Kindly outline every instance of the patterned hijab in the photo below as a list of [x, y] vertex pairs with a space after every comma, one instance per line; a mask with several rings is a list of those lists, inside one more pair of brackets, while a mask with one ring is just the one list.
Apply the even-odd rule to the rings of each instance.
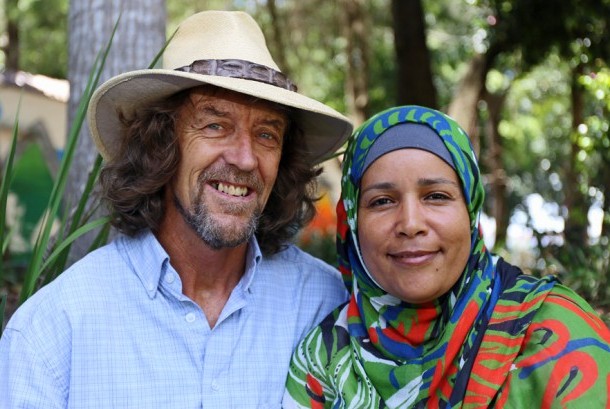
[[[373, 395], [390, 407], [446, 406], [459, 407], [464, 399], [474, 360], [500, 295], [508, 283], [498, 276], [496, 264], [484, 244], [479, 226], [479, 221], [484, 198], [484, 190], [476, 158], [468, 137], [455, 121], [438, 111], [418, 106], [403, 106], [389, 109], [374, 116], [357, 129], [349, 143], [343, 165], [342, 196], [337, 206], [339, 268], [351, 296], [347, 309], [347, 329], [350, 339], [349, 356], [357, 362], [352, 368], [357, 368], [359, 382], [351, 383], [347, 375], [341, 390], [346, 399], [360, 401], [363, 407], [373, 407]], [[470, 256], [461, 276], [449, 292], [435, 301], [422, 305], [409, 304], [387, 293], [372, 280], [362, 260], [357, 235], [359, 190], [367, 154], [378, 137], [391, 127], [403, 123], [426, 124], [439, 136], [449, 152], [463, 189], [463, 193], [470, 218], [471, 242]], [[524, 316], [536, 310], [553, 285], [553, 279], [539, 281], [523, 294], [523, 302], [530, 301], [520, 307], [519, 315]]]

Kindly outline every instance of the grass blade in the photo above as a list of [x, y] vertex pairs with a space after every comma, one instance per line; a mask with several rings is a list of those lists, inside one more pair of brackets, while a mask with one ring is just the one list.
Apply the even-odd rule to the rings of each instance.
[[[12, 138], [3, 173], [0, 183], [0, 237], [1, 247], [0, 260], [3, 260], [5, 252], [8, 248], [12, 234], [10, 232], [7, 234], [6, 216], [7, 212], [9, 190], [13, 177], [13, 166], [17, 143], [17, 139], [19, 130], [19, 122], [18, 118], [21, 104], [21, 96], [20, 98], [15, 121], [13, 128]], [[0, 262], [0, 284], [4, 282], [4, 264]]]
[[62, 251], [77, 239], [88, 232], [106, 224], [110, 221], [110, 217], [107, 216], [88, 223], [80, 227], [62, 241], [47, 258], [41, 267], [41, 270], [45, 270], [62, 252]]
[[4, 324], [5, 311], [7, 302], [7, 294], [4, 294], [0, 295], [0, 337], [2, 333], [3, 332]]
[[[34, 292], [36, 283], [43, 272], [42, 268], [44, 255], [49, 245], [52, 226], [62, 201], [79, 134], [85, 119], [88, 105], [94, 90], [97, 86], [118, 26], [118, 19], [104, 51], [97, 58], [91, 72], [84, 92], [80, 100], [74, 120], [69, 134], [60, 168], [47, 206], [48, 211], [43, 222], [43, 227], [39, 233], [34, 249], [24, 280], [19, 302], [23, 302]], [[59, 243], [58, 247], [64, 248], [63, 243]], [[43, 265], [48, 266], [49, 262]]]

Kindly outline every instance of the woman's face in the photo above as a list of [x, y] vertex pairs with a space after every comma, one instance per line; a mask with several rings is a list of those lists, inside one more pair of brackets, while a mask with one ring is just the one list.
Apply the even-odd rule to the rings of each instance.
[[436, 299], [448, 291], [458, 280], [466, 265], [470, 250], [470, 221], [460, 182], [454, 170], [436, 155], [419, 149], [400, 149], [381, 156], [366, 171], [361, 181], [358, 209], [358, 236], [364, 263], [379, 285], [387, 292], [411, 304], [422, 304]]

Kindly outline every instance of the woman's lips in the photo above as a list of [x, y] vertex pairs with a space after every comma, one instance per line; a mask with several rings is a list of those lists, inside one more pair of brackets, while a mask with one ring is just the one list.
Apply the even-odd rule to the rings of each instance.
[[422, 265], [427, 263], [431, 261], [438, 253], [438, 251], [418, 250], [412, 251], [402, 251], [394, 253], [390, 253], [389, 256], [399, 263], [412, 266]]

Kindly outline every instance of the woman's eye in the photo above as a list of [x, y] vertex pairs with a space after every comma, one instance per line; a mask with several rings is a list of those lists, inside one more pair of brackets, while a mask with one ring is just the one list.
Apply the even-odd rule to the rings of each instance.
[[444, 193], [439, 192], [435, 192], [426, 196], [426, 199], [436, 201], [450, 200], [451, 198], [450, 196]]
[[391, 203], [391, 200], [388, 198], [383, 197], [385, 198], [378, 198], [373, 200], [369, 202], [369, 207], [377, 207], [386, 205]]

